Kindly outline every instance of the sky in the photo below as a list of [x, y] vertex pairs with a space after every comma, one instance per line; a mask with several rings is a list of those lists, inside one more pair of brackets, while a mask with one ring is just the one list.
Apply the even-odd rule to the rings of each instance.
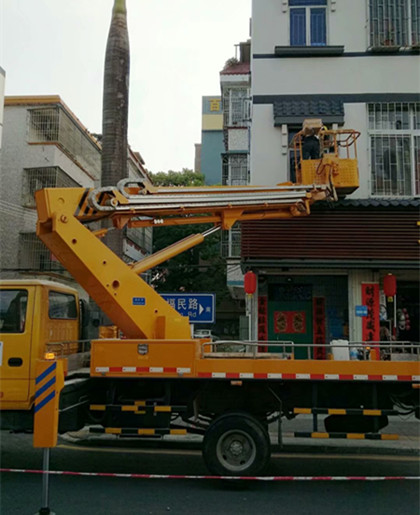
[[[149, 170], [153, 172], [194, 168], [194, 144], [201, 142], [201, 96], [220, 95], [219, 73], [227, 60], [235, 55], [235, 45], [248, 39], [252, 0], [127, 0], [131, 60], [128, 140], [133, 150], [140, 152]], [[91, 133], [101, 133], [104, 56], [112, 10], [113, 0], [0, 0], [0, 65], [6, 72], [5, 95], [59, 95]]]

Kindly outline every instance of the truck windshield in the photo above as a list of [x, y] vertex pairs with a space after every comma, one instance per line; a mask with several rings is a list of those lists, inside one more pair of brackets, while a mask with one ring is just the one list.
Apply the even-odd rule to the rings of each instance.
[[5, 333], [24, 333], [25, 328], [28, 294], [27, 290], [18, 290], [14, 289], [12, 290], [0, 290], [0, 332]]

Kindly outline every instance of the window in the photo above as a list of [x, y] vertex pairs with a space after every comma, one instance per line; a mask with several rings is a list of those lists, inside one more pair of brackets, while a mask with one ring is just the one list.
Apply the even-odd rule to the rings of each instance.
[[369, 7], [370, 35], [370, 47], [381, 47], [394, 46], [402, 47], [419, 45], [420, 41], [420, 0], [369, 0]]
[[225, 89], [223, 95], [223, 104], [224, 126], [239, 126], [243, 127], [247, 126], [250, 120], [250, 104], [251, 106], [250, 94], [248, 88], [232, 88], [230, 89]]
[[0, 290], [0, 333], [23, 333], [25, 329], [26, 315], [28, 296], [27, 290]]
[[368, 105], [372, 179], [372, 194], [388, 196], [411, 196], [420, 194], [420, 103], [381, 103]]
[[80, 185], [66, 174], [60, 167], [42, 167], [40, 168], [33, 168], [25, 169], [24, 181], [22, 190], [23, 200], [23, 205], [27, 207], [35, 207], [34, 192], [42, 188], [59, 187], [79, 187]]
[[19, 268], [23, 270], [34, 270], [46, 272], [49, 271], [59, 272], [67, 275], [63, 267], [34, 233], [21, 233], [19, 237]]
[[222, 184], [230, 186], [237, 186], [246, 185], [249, 183], [248, 178], [248, 156], [247, 152], [242, 154], [227, 154], [223, 155], [222, 170]]
[[49, 291], [49, 319], [77, 319], [77, 310], [76, 299], [74, 295], [53, 291]]
[[64, 149], [73, 159], [90, 173], [96, 180], [100, 180], [101, 164], [100, 148], [90, 134], [77, 123], [75, 119], [68, 115], [63, 108], [56, 106], [56, 107], [29, 109], [28, 134], [28, 143], [39, 143], [48, 142], [56, 145]]
[[241, 257], [241, 228], [240, 223], [236, 222], [231, 229], [226, 231], [222, 231], [222, 236], [221, 240], [222, 244], [222, 257]]
[[325, 46], [327, 41], [326, 32], [326, 12], [327, 0], [289, 0], [290, 14], [290, 46]]

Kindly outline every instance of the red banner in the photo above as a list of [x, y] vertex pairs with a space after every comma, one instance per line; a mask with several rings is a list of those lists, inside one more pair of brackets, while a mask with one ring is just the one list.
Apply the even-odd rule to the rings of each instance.
[[325, 297], [313, 297], [313, 336], [315, 347], [314, 346], [313, 357], [315, 359], [326, 359], [326, 333], [325, 310]]
[[275, 311], [274, 314], [274, 333], [280, 333], [293, 334], [306, 333], [306, 315], [305, 311]]
[[362, 283], [362, 304], [367, 306], [367, 316], [362, 318], [362, 338], [363, 342], [376, 341], [380, 341], [380, 318], [379, 314], [380, 310], [379, 289], [379, 283]]
[[268, 340], [268, 300], [266, 296], [259, 296], [258, 299], [258, 341], [264, 341]]
[[[268, 301], [267, 296], [259, 296], [258, 299], [258, 341], [268, 341]], [[267, 347], [259, 347], [259, 352], [267, 352]]]

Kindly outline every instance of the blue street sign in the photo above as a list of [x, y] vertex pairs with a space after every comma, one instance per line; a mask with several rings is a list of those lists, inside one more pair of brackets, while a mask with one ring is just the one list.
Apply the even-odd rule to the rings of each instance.
[[355, 306], [355, 315], [359, 317], [367, 317], [368, 313], [368, 307], [365, 305], [359, 305]]
[[191, 323], [214, 323], [215, 305], [215, 294], [199, 294], [162, 294], [161, 296], [177, 311], [184, 316], [189, 317]]

